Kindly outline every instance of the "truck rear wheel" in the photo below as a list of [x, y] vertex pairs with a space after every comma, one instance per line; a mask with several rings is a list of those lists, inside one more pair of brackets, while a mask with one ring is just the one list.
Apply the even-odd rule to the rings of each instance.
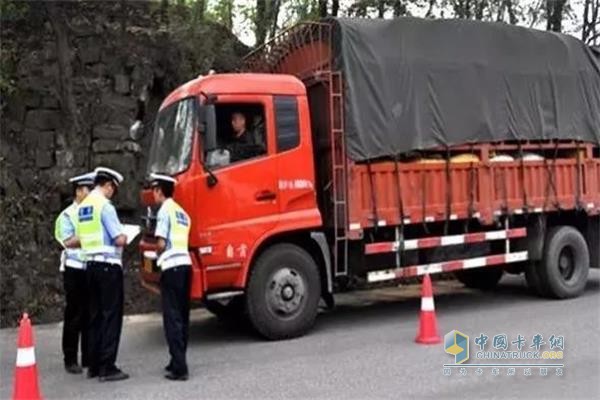
[[264, 337], [271, 340], [287, 339], [300, 336], [307, 332], [313, 325], [317, 315], [321, 289], [321, 285], [318, 267], [310, 255], [300, 247], [290, 244], [278, 244], [267, 250], [259, 257], [254, 266], [248, 282], [246, 294], [246, 308], [249, 319], [255, 329]]
[[538, 271], [544, 294], [554, 298], [567, 298], [579, 296], [584, 290], [589, 272], [590, 261], [588, 248], [585, 239], [577, 229], [569, 226], [561, 226], [551, 229], [545, 240], [542, 264]]
[[527, 284], [528, 288], [535, 294], [541, 296], [545, 296], [545, 288], [541, 281], [540, 274], [540, 270], [542, 267], [542, 263], [539, 261], [530, 260], [526, 262], [524, 270], [525, 270], [525, 277]]
[[485, 267], [469, 270], [470, 269], [455, 272], [456, 278], [467, 287], [482, 290], [490, 290], [496, 287], [503, 274], [503, 270], [498, 267]]

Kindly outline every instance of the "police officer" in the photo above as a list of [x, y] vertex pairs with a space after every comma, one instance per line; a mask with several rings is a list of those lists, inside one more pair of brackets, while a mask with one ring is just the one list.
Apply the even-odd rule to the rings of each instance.
[[161, 205], [157, 215], [157, 222], [155, 235], [158, 239], [157, 250], [159, 257], [157, 263], [161, 270], [160, 284], [163, 314], [163, 325], [171, 359], [166, 368], [167, 373], [164, 377], [170, 380], [188, 380], [188, 369], [186, 361], [186, 352], [188, 339], [190, 304], [190, 275], [191, 261], [188, 249], [188, 237], [191, 225], [189, 216], [172, 198], [176, 180], [169, 176], [157, 174], [150, 174], [150, 182], [153, 192], [154, 200]]
[[122, 249], [126, 244], [126, 237], [114, 207], [110, 202], [124, 178], [117, 172], [109, 168], [99, 167], [95, 171], [95, 188], [79, 206], [76, 230], [86, 259], [86, 274], [89, 292], [89, 322], [88, 326], [89, 360], [88, 378], [99, 377], [99, 381], [114, 381], [126, 379], [130, 376], [115, 366], [121, 333], [123, 316], [123, 292]]
[[77, 238], [75, 234], [75, 225], [77, 221], [77, 208], [89, 193], [94, 183], [95, 173], [88, 173], [71, 178], [69, 182], [73, 185], [74, 202], [61, 212], [55, 221], [55, 239], [65, 248], [61, 255], [60, 270], [63, 274], [63, 282], [65, 293], [66, 303], [64, 311], [64, 318], [62, 338], [62, 346], [65, 368], [68, 373], [79, 374], [83, 372], [78, 363], [78, 351], [81, 335], [81, 367], [86, 367], [88, 363], [87, 350], [87, 289], [84, 260], [80, 250], [76, 248], [71, 248], [67, 246], [79, 247]]

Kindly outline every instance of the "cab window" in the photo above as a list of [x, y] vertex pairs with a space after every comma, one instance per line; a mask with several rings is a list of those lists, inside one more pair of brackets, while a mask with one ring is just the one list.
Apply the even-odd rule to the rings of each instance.
[[298, 109], [296, 97], [292, 96], [274, 96], [274, 102], [276, 126], [277, 147], [277, 151], [280, 152], [286, 151], [294, 148], [298, 146], [300, 142], [298, 115]]
[[154, 172], [158, 172], [170, 174], [176, 174], [187, 169], [191, 162], [193, 138], [194, 131], [196, 131], [198, 107], [197, 102], [195, 98], [187, 98], [173, 104], [160, 111], [157, 116], [154, 126], [154, 131], [148, 165], [148, 173]]
[[237, 163], [263, 156], [267, 154], [267, 143], [264, 108], [262, 104], [244, 103], [229, 103], [227, 104], [217, 104], [215, 108], [217, 124], [217, 150], [205, 155], [207, 165], [213, 168]]

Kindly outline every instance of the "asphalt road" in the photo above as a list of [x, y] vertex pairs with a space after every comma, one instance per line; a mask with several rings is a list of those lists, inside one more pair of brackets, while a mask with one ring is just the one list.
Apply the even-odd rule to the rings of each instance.
[[[505, 332], [511, 339], [520, 334], [526, 337], [528, 346], [534, 334], [541, 333], [546, 341], [551, 334], [565, 336], [563, 376], [557, 376], [553, 368], [543, 377], [534, 367], [532, 376], [524, 376], [524, 368], [516, 368], [516, 376], [507, 376], [507, 368], [500, 369], [500, 375], [492, 376], [490, 368], [484, 369], [482, 377], [477, 375], [474, 368], [468, 368], [467, 376], [460, 376], [459, 368], [452, 368], [452, 376], [444, 376], [442, 364], [453, 362], [453, 357], [444, 353], [442, 345], [421, 346], [414, 343], [419, 308], [418, 287], [405, 287], [342, 296], [335, 311], [320, 314], [314, 331], [302, 338], [281, 342], [265, 342], [248, 333], [223, 325], [203, 310], [194, 311], [188, 355], [191, 377], [188, 382], [169, 382], [162, 377], [162, 368], [168, 359], [160, 319], [157, 314], [127, 318], [122, 338], [118, 364], [132, 376], [130, 380], [116, 383], [103, 383], [63, 373], [60, 349], [60, 324], [36, 326], [36, 353], [43, 395], [47, 398], [123, 399], [217, 399], [339, 398], [343, 399], [400, 398], [441, 399], [599, 399], [600, 393], [600, 271], [593, 269], [584, 295], [577, 299], [557, 301], [536, 298], [527, 293], [523, 277], [505, 276], [496, 291], [484, 293], [462, 289], [457, 282], [436, 283], [436, 308], [441, 335], [455, 328], [471, 336], [471, 358], [477, 349], [472, 339], [482, 332], [490, 336]], [[0, 398], [10, 398], [15, 356], [16, 330], [0, 330]]]

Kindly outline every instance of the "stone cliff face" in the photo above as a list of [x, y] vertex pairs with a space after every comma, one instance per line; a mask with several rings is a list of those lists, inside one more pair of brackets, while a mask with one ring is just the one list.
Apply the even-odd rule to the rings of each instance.
[[[0, 240], [1, 256], [1, 322], [3, 326], [14, 324], [19, 313], [26, 310], [40, 321], [59, 319], [62, 311], [62, 283], [57, 269], [59, 248], [52, 238], [54, 218], [70, 202], [70, 188], [66, 181], [71, 176], [85, 172], [99, 165], [115, 168], [127, 179], [115, 202], [122, 218], [137, 224], [139, 191], [144, 178], [153, 117], [164, 96], [176, 86], [213, 68], [219, 71], [235, 70], [239, 59], [247, 50], [230, 32], [220, 26], [203, 22], [193, 23], [187, 19], [185, 9], [161, 10], [158, 2], [80, 2], [36, 2], [18, 5], [18, 11], [2, 15], [2, 32], [3, 82], [10, 82], [9, 90], [3, 90], [1, 99], [0, 174], [0, 204], [2, 208]], [[148, 300], [152, 296], [141, 290], [137, 280], [135, 249], [128, 249], [126, 277], [126, 311], [143, 311], [153, 306]], [[129, 138], [129, 126], [138, 116], [140, 100], [146, 104], [145, 135], [138, 141]]]

